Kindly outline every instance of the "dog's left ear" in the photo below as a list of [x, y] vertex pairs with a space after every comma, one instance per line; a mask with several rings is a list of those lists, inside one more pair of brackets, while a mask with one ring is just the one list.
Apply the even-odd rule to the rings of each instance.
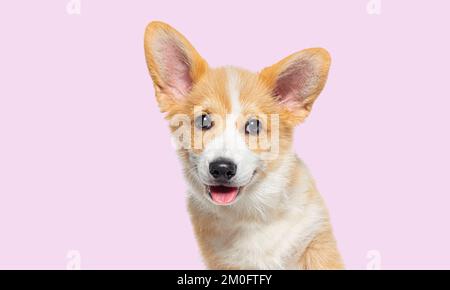
[[301, 122], [309, 115], [313, 104], [325, 85], [331, 60], [329, 53], [325, 49], [319, 48], [313, 48], [300, 51], [289, 56], [272, 66], [268, 67], [261, 71], [260, 77], [269, 87], [275, 99], [279, 103], [289, 116], [290, 121], [294, 124]]

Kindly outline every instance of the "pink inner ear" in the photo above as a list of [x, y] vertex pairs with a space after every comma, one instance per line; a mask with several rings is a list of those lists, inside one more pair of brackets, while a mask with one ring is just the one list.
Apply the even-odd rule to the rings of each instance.
[[280, 103], [289, 107], [297, 107], [302, 105], [302, 102], [310, 95], [311, 84], [314, 79], [314, 66], [309, 60], [302, 60], [292, 64], [283, 72], [280, 75], [276, 82], [274, 93]]
[[175, 98], [183, 98], [190, 90], [192, 86], [192, 79], [190, 75], [190, 67], [191, 65], [188, 58], [185, 53], [179, 45], [173, 40], [170, 40], [161, 45], [159, 53], [162, 57], [161, 61], [161, 65], [163, 77], [165, 82], [168, 87], [163, 89], [167, 89]]

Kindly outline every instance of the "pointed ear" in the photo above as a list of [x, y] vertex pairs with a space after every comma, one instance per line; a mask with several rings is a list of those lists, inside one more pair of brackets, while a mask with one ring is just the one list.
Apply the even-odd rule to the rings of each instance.
[[275, 99], [289, 115], [294, 124], [301, 122], [307, 117], [311, 110], [313, 103], [325, 85], [331, 60], [329, 53], [325, 49], [319, 48], [313, 48], [300, 51], [289, 56], [272, 66], [261, 71], [260, 77], [269, 87]]
[[145, 32], [144, 41], [145, 54], [148, 67], [154, 83], [155, 91], [158, 102], [162, 111], [165, 112], [175, 103], [179, 102], [184, 99], [193, 86], [200, 78], [207, 69], [208, 65], [189, 42], [186, 38], [173, 28], [166, 24], [161, 22], [151, 22], [147, 27]]

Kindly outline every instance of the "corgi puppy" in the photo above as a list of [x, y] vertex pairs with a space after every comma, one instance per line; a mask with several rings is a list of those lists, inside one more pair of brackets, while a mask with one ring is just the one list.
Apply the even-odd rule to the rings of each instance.
[[211, 269], [343, 269], [343, 263], [334, 238], [326, 207], [307, 168], [294, 152], [292, 146], [294, 127], [304, 121], [325, 84], [330, 64], [330, 56], [326, 50], [319, 48], [306, 49], [293, 54], [257, 73], [234, 67], [211, 68], [183, 35], [165, 23], [152, 21], [146, 29], [144, 43], [146, 60], [154, 85], [157, 102], [169, 121], [171, 133], [177, 145], [177, 151], [183, 167], [188, 189], [188, 208], [198, 244], [206, 265]]

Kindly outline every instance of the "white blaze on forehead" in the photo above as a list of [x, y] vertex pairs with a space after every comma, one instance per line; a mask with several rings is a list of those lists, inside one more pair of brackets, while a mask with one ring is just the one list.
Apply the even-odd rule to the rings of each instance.
[[227, 93], [231, 106], [231, 111], [227, 113], [224, 130], [222, 134], [216, 138], [215, 142], [217, 146], [214, 150], [214, 155], [223, 155], [217, 157], [222, 157], [231, 159], [237, 164], [242, 157], [239, 151], [245, 150], [245, 144], [240, 135], [237, 126], [237, 122], [241, 109], [239, 98], [240, 98], [240, 80], [238, 71], [230, 66], [226, 68], [227, 79], [226, 90], [227, 88]]
[[237, 127], [237, 123], [239, 116], [241, 112], [240, 100], [240, 80], [238, 71], [235, 68], [229, 67], [226, 68], [227, 78], [227, 89], [228, 97], [230, 101], [231, 105], [231, 112], [227, 114], [226, 121], [226, 126], [223, 135], [223, 141], [224, 149], [226, 157], [231, 158], [234, 162], [238, 162], [244, 157], [239, 152], [247, 148], [243, 139], [240, 135], [239, 131]]
[[237, 116], [235, 117], [239, 116], [241, 109], [240, 100], [240, 80], [238, 71], [235, 68], [229, 67], [227, 69], [226, 67], [227, 79], [227, 89], [229, 97], [231, 101], [231, 114]]

